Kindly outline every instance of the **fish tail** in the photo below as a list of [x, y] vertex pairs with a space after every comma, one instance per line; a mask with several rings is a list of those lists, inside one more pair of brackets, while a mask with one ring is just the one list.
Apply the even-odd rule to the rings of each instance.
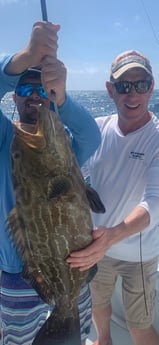
[[32, 344], [33, 345], [81, 345], [80, 327], [80, 323], [78, 314], [77, 312], [75, 317], [74, 314], [68, 316], [68, 317], [64, 318], [62, 314], [57, 313], [56, 309], [47, 320], [37, 334]]

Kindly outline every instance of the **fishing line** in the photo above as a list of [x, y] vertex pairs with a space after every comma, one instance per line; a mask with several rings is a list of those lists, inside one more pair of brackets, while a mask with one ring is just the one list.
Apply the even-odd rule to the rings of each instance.
[[141, 3], [147, 18], [152, 31], [154, 37], [157, 44], [159, 45], [159, 40], [156, 33], [153, 25], [149, 14], [147, 10], [143, 0], [140, 0]]
[[145, 283], [144, 276], [143, 262], [142, 253], [142, 235], [140, 231], [140, 257], [141, 271], [142, 281], [143, 287], [144, 303], [145, 303], [146, 315], [148, 315], [148, 309], [146, 297]]
[[11, 119], [12, 121], [14, 118], [14, 117], [16, 109], [16, 105], [15, 103], [14, 107]]

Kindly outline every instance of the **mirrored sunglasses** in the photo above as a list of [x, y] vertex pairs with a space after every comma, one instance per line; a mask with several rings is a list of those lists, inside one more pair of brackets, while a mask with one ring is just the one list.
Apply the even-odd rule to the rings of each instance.
[[46, 92], [41, 84], [31, 84], [28, 83], [24, 84], [19, 84], [16, 88], [15, 92], [16, 92], [18, 96], [23, 97], [27, 97], [31, 96], [34, 91], [36, 90], [37, 93], [39, 97], [44, 98], [46, 98], [47, 100], [48, 97]]
[[131, 92], [133, 85], [137, 93], [143, 94], [148, 92], [152, 83], [152, 80], [140, 80], [138, 81], [133, 82], [127, 81], [121, 81], [113, 83], [112, 83], [115, 87], [117, 92], [120, 94], [129, 94]]

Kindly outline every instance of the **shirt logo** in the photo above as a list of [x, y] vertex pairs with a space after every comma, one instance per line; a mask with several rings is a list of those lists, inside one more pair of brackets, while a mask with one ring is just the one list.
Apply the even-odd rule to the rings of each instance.
[[135, 159], [144, 160], [144, 153], [137, 152], [133, 151], [131, 151], [129, 155], [129, 158]]

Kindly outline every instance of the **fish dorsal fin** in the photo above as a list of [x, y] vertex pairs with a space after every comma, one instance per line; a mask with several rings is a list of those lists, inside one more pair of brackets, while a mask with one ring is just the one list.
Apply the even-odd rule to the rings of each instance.
[[[43, 300], [45, 302], [49, 304], [51, 303], [53, 298], [53, 294], [52, 290], [44, 278], [41, 271], [39, 267], [36, 266], [37, 259], [35, 261], [34, 252], [31, 256], [26, 244], [25, 235], [25, 230], [24, 228], [25, 226], [21, 221], [20, 217], [18, 216], [16, 207], [14, 207], [11, 211], [9, 215], [7, 220], [8, 222], [7, 230], [9, 233], [10, 238], [14, 241], [13, 242], [18, 249], [20, 255], [24, 265], [22, 275], [24, 280], [35, 289], [40, 296]], [[23, 228], [23, 232], [22, 233], [21, 228]]]
[[17, 213], [17, 209], [15, 206], [10, 212], [8, 217], [7, 220], [8, 223], [6, 229], [7, 230], [10, 237], [13, 241], [13, 242], [17, 247], [18, 245], [18, 249], [22, 257], [23, 257], [23, 255], [25, 247], [25, 243], [24, 238], [22, 235], [21, 229], [21, 225], [19, 221], [19, 218]]
[[86, 194], [91, 210], [96, 213], [105, 213], [105, 207], [102, 202], [97, 192], [91, 187], [87, 185], [86, 188]]
[[63, 195], [67, 194], [71, 187], [71, 183], [69, 179], [65, 176], [60, 175], [58, 176], [57, 176], [53, 179], [49, 181], [48, 188], [48, 198], [50, 199], [54, 198], [59, 197], [62, 195]]

